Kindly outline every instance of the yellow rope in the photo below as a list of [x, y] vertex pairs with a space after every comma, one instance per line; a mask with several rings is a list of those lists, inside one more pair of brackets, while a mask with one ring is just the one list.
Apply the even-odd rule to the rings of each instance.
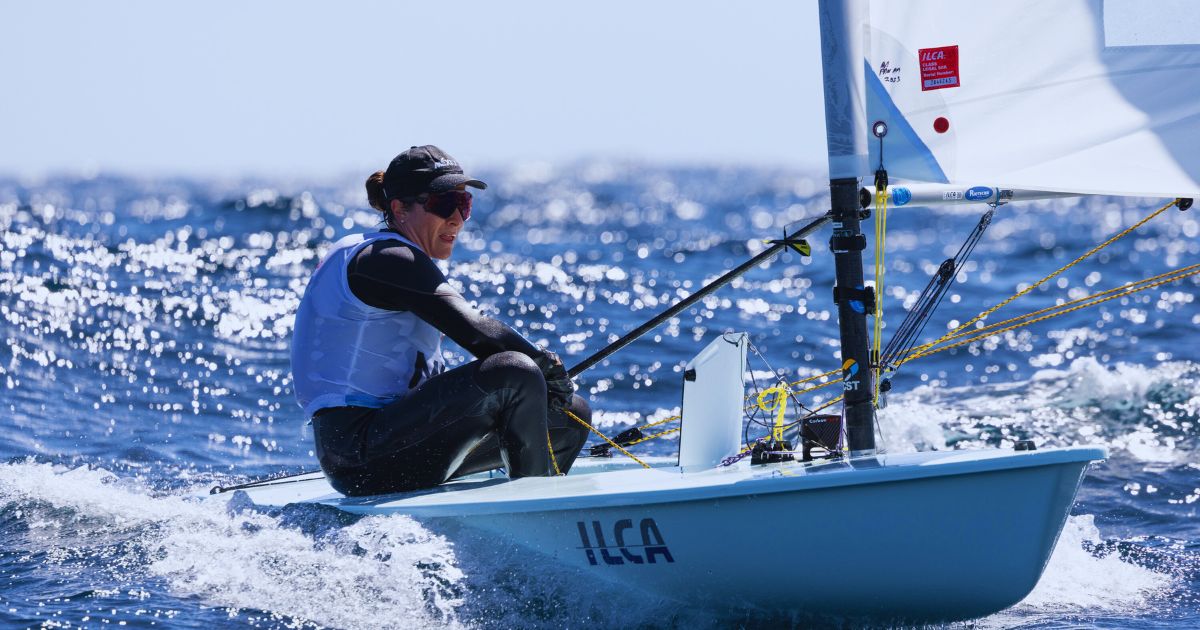
[[682, 431], [680, 427], [669, 429], [661, 432], [647, 436], [631, 442], [627, 443], [627, 446], [632, 446], [654, 439]]
[[[808, 415], [811, 416], [841, 401], [845, 396], [839, 395], [815, 409]], [[753, 449], [753, 443], [750, 444], [745, 445], [743, 449], [736, 454], [738, 455], [742, 455]]]
[[[1018, 321], [1025, 320], [1047, 313], [1064, 309], [1086, 302], [1096, 301], [1083, 306], [1091, 306], [1104, 302], [1100, 298], [1113, 294], [1117, 297], [1123, 297], [1150, 288], [1156, 287], [1167, 282], [1173, 282], [1200, 273], [1200, 263], [1181, 268], [1091, 295], [1015, 317], [970, 331], [963, 331], [946, 338], [945, 341], [951, 341], [969, 336], [976, 338], [978, 334], [991, 332]], [[900, 363], [932, 353], [921, 349], [928, 348], [929, 344], [916, 348], [908, 356], [901, 358]], [[1052, 317], [1079, 309], [1071, 309], [1049, 316]], [[1037, 321], [1043, 321], [1048, 318], [1039, 318]]]
[[[912, 353], [900, 360], [899, 364], [985, 339], [1012, 330], [1123, 297], [1196, 275], [1200, 275], [1200, 264], [1195, 264], [1112, 289], [1006, 320], [975, 331], [958, 335], [956, 338], [968, 337], [956, 343], [930, 350]], [[816, 414], [842, 400], [844, 396], [837, 396], [813, 410], [810, 414]], [[836, 382], [832, 381], [793, 393], [798, 396], [811, 392]], [[744, 453], [751, 449], [753, 445], [748, 445], [738, 453]], [[1003, 327], [1010, 322], [1017, 322], [1012, 325]], [[1038, 315], [1044, 316], [1029, 319]]]
[[641, 427], [643, 429], [661, 425], [670, 422], [681, 419], [681, 415], [674, 415], [676, 416], [671, 416], [664, 419], [646, 424]]
[[1176, 204], [1176, 201], [1171, 201], [1130, 227], [1120, 232], [1101, 244], [1096, 246], [1074, 260], [1048, 275], [1040, 280], [950, 331], [935, 341], [916, 347], [909, 354], [910, 358], [915, 354], [954, 338], [959, 333], [976, 322], [982, 320], [999, 309], [1033, 290], [1069, 269], [1083, 260], [1130, 233]]
[[[772, 432], [772, 439], [779, 442], [783, 442], [784, 421], [786, 413], [787, 400], [791, 389], [783, 382], [782, 386], [773, 387], [765, 390], [758, 395], [757, 402], [758, 408], [769, 414], [775, 411], [775, 417]], [[767, 398], [772, 394], [774, 398], [768, 406]]]
[[[798, 385], [816, 380], [825, 377], [831, 376], [839, 373], [841, 370], [835, 369], [827, 372], [790, 383], [792, 385]], [[820, 384], [815, 388], [819, 388], [837, 381], [830, 381], [831, 382]], [[810, 391], [809, 389], [804, 391]]]
[[801, 395], [809, 393], [836, 383], [840, 383], [842, 381], [828, 381], [830, 382], [823, 383], [807, 388], [796, 393], [797, 395]]
[[550, 457], [553, 467], [556, 476], [562, 476], [563, 474], [558, 465], [556, 459], [549, 431], [547, 431], [547, 441]]
[[615, 448], [625, 455], [639, 464], [643, 467], [648, 469], [651, 467], [600, 432], [585, 421], [580, 418], [569, 410], [564, 410], [568, 416], [588, 429], [593, 433], [604, 439], [607, 443]]
[[879, 359], [881, 352], [881, 340], [882, 336], [885, 266], [885, 247], [888, 194], [886, 184], [875, 191], [875, 261], [874, 265], [875, 295], [875, 308], [873, 325], [872, 360], [874, 375], [873, 405], [878, 406], [880, 375]]
[[[626, 444], [626, 447], [631, 447], [648, 441], [681, 432], [680, 426], [646, 436]], [[774, 388], [783, 390], [788, 395], [802, 395], [825, 387], [840, 381], [830, 381], [799, 391], [794, 391], [790, 389]], [[639, 429], [644, 429], [665, 424], [673, 421], [680, 420], [682, 416], [676, 415], [642, 425]], [[790, 383], [790, 385], [797, 385], [835, 374], [839, 370], [834, 370]], [[589, 426], [588, 428], [611, 444], [615, 446], [615, 443], [595, 429]], [[758, 403], [753, 403], [743, 408], [747, 411], [758, 407]], [[744, 398], [748, 400], [755, 395], [751, 394]], [[580, 420], [581, 424], [587, 425]]]
[[836, 403], [841, 401], [844, 397], [844, 395], [840, 395], [833, 398], [829, 401], [814, 410], [810, 413], [815, 414], [831, 406]]
[[[792, 382], [788, 385], [793, 386], [799, 385], [836, 374], [841, 370], [835, 370], [830, 371]], [[800, 391], [788, 390], [788, 395], [801, 395], [840, 381], [830, 381]], [[752, 403], [743, 407], [743, 410], [747, 412], [758, 407], [756, 403]], [[749, 394], [744, 397], [744, 401], [749, 401], [756, 394]]]
[[[1200, 274], [1200, 264], [1191, 266], [1138, 282], [1152, 282], [1141, 287], [1133, 288], [1136, 284], [1107, 291], [1023, 316], [1011, 319], [1006, 321], [1021, 320], [1034, 315], [1057, 309], [1062, 309], [1057, 312], [1014, 324], [1003, 328], [993, 329], [1006, 322], [999, 323], [956, 343], [908, 355], [903, 362], [927, 356], [997, 335], [1008, 331], [1096, 305], [1191, 276]], [[1173, 274], [1180, 274], [1175, 277], [1163, 278]]]

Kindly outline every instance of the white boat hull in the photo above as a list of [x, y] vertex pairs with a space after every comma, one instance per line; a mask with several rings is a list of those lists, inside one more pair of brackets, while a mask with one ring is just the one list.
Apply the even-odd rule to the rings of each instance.
[[462, 480], [425, 492], [350, 499], [332, 492], [322, 478], [246, 490], [253, 502], [266, 505], [313, 501], [361, 514], [406, 514], [460, 537], [481, 534], [580, 573], [584, 579], [603, 580], [682, 602], [783, 614], [830, 614], [906, 620], [951, 620], [982, 616], [1006, 608], [1026, 596], [1037, 583], [1067, 517], [1087, 465], [1106, 456], [1098, 447], [1035, 451], [960, 451], [891, 455], [814, 466], [793, 462], [750, 467], [749, 463], [697, 472], [668, 468], [622, 470], [548, 478]]

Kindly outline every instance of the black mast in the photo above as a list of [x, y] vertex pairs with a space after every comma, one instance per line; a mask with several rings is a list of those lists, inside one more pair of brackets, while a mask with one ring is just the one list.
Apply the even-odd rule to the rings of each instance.
[[851, 452], [873, 451], [875, 447], [874, 428], [873, 385], [866, 314], [874, 311], [873, 291], [865, 289], [862, 256], [867, 241], [860, 229], [860, 211], [857, 178], [852, 178], [830, 179], [833, 222], [833, 235], [830, 241], [830, 248], [834, 255], [836, 278], [834, 298], [837, 303], [842, 354], [842, 370], [844, 397], [843, 407], [848, 439], [848, 447]]
[[872, 377], [866, 315], [874, 309], [871, 292], [864, 290], [862, 259], [865, 238], [860, 229], [858, 181], [867, 171], [867, 136], [862, 38], [865, 4], [852, 0], [818, 0], [818, 11], [820, 23], [826, 127], [833, 225], [834, 230], [830, 245], [835, 257], [836, 282], [834, 298], [838, 306], [844, 392], [844, 412], [849, 448], [852, 454], [869, 453], [875, 449]]

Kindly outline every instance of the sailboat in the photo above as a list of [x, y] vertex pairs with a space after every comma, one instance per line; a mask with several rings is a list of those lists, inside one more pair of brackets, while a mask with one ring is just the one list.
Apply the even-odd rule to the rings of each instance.
[[[1105, 449], [1085, 446], [1045, 449], [1023, 442], [1015, 448], [887, 454], [876, 445], [879, 357], [872, 355], [868, 322], [875, 297], [864, 281], [862, 220], [872, 197], [895, 208], [938, 202], [1002, 203], [1085, 193], [1186, 199], [1200, 193], [1200, 162], [1191, 157], [1200, 140], [1200, 47], [1127, 45], [1114, 39], [1103, 0], [1013, 0], [998, 7], [944, 0], [897, 1], [821, 0], [819, 8], [832, 210], [570, 370], [574, 376], [753, 266], [831, 225], [842, 360], [838, 440], [801, 457], [777, 440], [748, 457], [743, 435], [747, 335], [724, 333], [701, 350], [683, 372], [679, 459], [650, 467], [633, 462], [581, 468], [561, 477], [510, 479], [485, 473], [419, 492], [353, 498], [339, 495], [318, 472], [213, 491], [224, 496], [236, 491], [258, 506], [316, 503], [359, 514], [400, 514], [511, 546], [588, 580], [601, 580], [686, 603], [785, 613], [852, 615], [916, 621], [953, 620], [984, 616], [1015, 604], [1033, 590], [1055, 546], [1089, 464], [1106, 458]], [[749, 524], [776, 522], [803, 558], [771, 552], [775, 543], [745, 534]], [[888, 184], [903, 178], [919, 184]]]

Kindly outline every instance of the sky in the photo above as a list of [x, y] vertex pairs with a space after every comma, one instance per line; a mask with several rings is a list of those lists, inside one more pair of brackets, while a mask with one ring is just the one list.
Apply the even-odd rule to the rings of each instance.
[[592, 158], [634, 159], [667, 164], [733, 164], [825, 168], [825, 142], [816, 0], [766, 0], [742, 3], [693, 0], [576, 2], [539, 0], [345, 2], [214, 0], [204, 2], [15, 0], [0, 5], [0, 175], [37, 176], [62, 173], [113, 173], [143, 175], [333, 175], [384, 168], [393, 155], [414, 144], [437, 143], [468, 166], [493, 167], [526, 160], [561, 162]]

